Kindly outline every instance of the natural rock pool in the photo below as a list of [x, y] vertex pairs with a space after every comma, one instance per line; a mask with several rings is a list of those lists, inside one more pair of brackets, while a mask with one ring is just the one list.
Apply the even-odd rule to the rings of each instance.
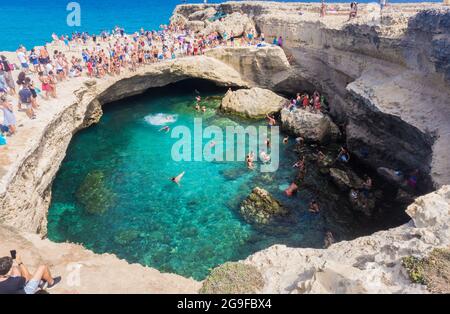
[[[52, 201], [48, 216], [48, 235], [51, 240], [59, 242], [68, 241], [82, 244], [97, 253], [112, 253], [131, 262], [136, 262], [150, 266], [164, 272], [172, 272], [200, 280], [205, 278], [211, 268], [227, 261], [242, 259], [257, 251], [275, 244], [284, 244], [295, 247], [323, 247], [325, 231], [332, 231], [337, 241], [348, 239], [399, 223], [398, 217], [381, 221], [375, 217], [368, 221], [359, 219], [349, 207], [346, 199], [313, 164], [308, 162], [308, 185], [301, 188], [296, 196], [289, 198], [282, 191], [293, 179], [298, 171], [292, 166], [298, 158], [293, 138], [288, 145], [280, 144], [280, 168], [274, 174], [248, 170], [244, 162], [174, 162], [171, 156], [172, 145], [178, 140], [161, 131], [161, 116], [174, 115], [176, 121], [169, 126], [183, 125], [192, 128], [194, 117], [203, 117], [203, 126], [214, 125], [222, 126], [237, 123], [246, 126], [250, 124], [265, 125], [264, 121], [247, 121], [215, 113], [226, 90], [198, 81], [192, 80], [162, 88], [152, 89], [148, 93], [104, 106], [104, 114], [99, 123], [76, 134], [68, 148], [67, 155], [53, 184]], [[239, 205], [256, 186], [266, 189], [290, 211], [289, 215], [264, 226], [246, 223], [239, 211]], [[196, 88], [204, 98], [201, 104], [208, 107], [207, 113], [194, 111]], [[321, 210], [318, 214], [308, 212], [308, 203], [315, 198], [320, 202]], [[186, 170], [180, 188], [168, 179]], [[338, 147], [331, 145], [320, 149], [335, 153]], [[315, 147], [305, 147], [303, 153], [312, 153]]]

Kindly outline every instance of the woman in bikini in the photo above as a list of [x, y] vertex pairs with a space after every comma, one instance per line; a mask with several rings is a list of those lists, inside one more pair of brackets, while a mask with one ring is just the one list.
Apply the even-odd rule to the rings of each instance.
[[50, 96], [52, 93], [52, 89], [50, 85], [50, 81], [48, 76], [46, 74], [45, 76], [42, 71], [38, 73], [39, 79], [39, 80], [42, 84], [41, 89], [45, 92], [44, 99], [48, 100]]

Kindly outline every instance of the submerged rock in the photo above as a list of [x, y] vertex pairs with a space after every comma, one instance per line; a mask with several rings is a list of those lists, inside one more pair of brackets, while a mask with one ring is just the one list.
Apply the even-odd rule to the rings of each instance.
[[235, 167], [227, 169], [221, 170], [220, 169], [219, 174], [222, 176], [228, 181], [232, 181], [237, 179], [240, 178], [245, 175], [249, 172], [247, 168], [243, 167]]
[[361, 189], [363, 186], [363, 180], [358, 177], [353, 171], [347, 169], [346, 171], [340, 169], [334, 168], [330, 168], [330, 169], [329, 173], [332, 180], [340, 190], [345, 191], [347, 191], [351, 189]]
[[139, 237], [140, 234], [139, 231], [132, 229], [128, 230], [125, 230], [114, 236], [114, 242], [120, 245], [126, 245]]
[[249, 118], [264, 118], [266, 114], [267, 114], [279, 111], [288, 100], [280, 96], [269, 90], [255, 87], [250, 89], [242, 89], [235, 91], [228, 91], [222, 101], [221, 109], [226, 112], [231, 112], [239, 114]]
[[284, 107], [281, 111], [282, 128], [287, 131], [297, 136], [303, 137], [305, 141], [316, 142], [322, 142], [329, 139], [337, 139], [340, 135], [339, 128], [333, 123], [329, 117], [321, 113], [316, 113], [301, 109], [295, 109], [291, 111]]
[[219, 127], [223, 129], [226, 129], [227, 126], [231, 126], [234, 127], [238, 126], [238, 123], [228, 118], [222, 117], [212, 120], [209, 121], [212, 121], [208, 124], [210, 125]]
[[78, 189], [76, 193], [76, 198], [83, 206], [86, 211], [91, 214], [102, 214], [108, 210], [108, 208], [112, 206], [114, 202], [114, 195], [112, 191], [106, 186], [105, 180], [105, 176], [103, 172], [98, 170], [93, 171], [88, 173], [88, 174]]
[[285, 216], [289, 214], [288, 210], [282, 206], [280, 202], [274, 198], [271, 194], [262, 188], [256, 187], [246, 199], [242, 203], [240, 207], [240, 212], [243, 216], [246, 221], [250, 223], [261, 224], [269, 224], [274, 217], [281, 216]]

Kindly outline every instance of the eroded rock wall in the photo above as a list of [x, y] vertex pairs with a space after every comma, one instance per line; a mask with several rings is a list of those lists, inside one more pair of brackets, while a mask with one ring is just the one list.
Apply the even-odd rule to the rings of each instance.
[[[348, 22], [349, 4], [329, 4], [327, 9], [335, 11], [319, 18], [320, 3], [276, 3], [252, 1], [248, 2], [230, 2], [206, 7], [227, 14], [239, 12], [252, 18], [258, 31], [265, 34], [266, 42], [271, 43], [274, 37], [282, 36], [285, 50], [293, 65], [289, 71], [280, 71], [271, 88], [275, 91], [288, 94], [306, 90], [310, 92], [317, 88], [325, 95], [330, 104], [330, 111], [336, 122], [345, 124], [347, 128], [347, 143], [352, 152], [364, 162], [375, 169], [381, 165], [407, 172], [417, 168], [421, 171], [423, 191], [427, 191], [450, 182], [450, 161], [444, 159], [443, 146], [450, 147], [450, 130], [448, 120], [450, 116], [449, 62], [450, 58], [450, 9], [438, 4], [391, 4], [381, 12], [377, 4], [360, 4], [358, 17]], [[202, 10], [207, 6], [200, 5], [181, 5], [174, 12], [188, 19], [193, 10]], [[360, 151], [364, 151], [368, 158], [362, 158]]]

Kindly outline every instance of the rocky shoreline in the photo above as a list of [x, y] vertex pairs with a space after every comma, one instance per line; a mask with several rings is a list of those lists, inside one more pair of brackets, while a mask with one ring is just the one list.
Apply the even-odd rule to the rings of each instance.
[[[435, 4], [393, 5], [381, 15], [377, 5], [360, 5], [361, 16], [348, 23], [346, 15], [327, 16], [322, 20], [317, 19], [319, 4], [248, 2], [230, 2], [219, 5], [181, 5], [174, 10], [173, 19], [180, 19], [200, 31], [219, 26], [206, 23], [208, 16], [219, 10], [233, 16], [230, 22], [236, 34], [252, 27], [265, 34], [267, 39], [282, 35], [285, 41], [284, 51], [277, 47], [257, 48], [253, 47], [219, 48], [208, 51], [205, 56], [190, 57], [146, 66], [135, 72], [100, 80], [80, 78], [61, 84], [59, 99], [47, 103], [45, 112], [37, 119], [24, 125], [11, 143], [0, 149], [0, 229], [8, 239], [14, 236], [34, 239], [22, 245], [26, 251], [42, 245], [47, 250], [56, 252], [69, 244], [56, 244], [38, 238], [29, 233], [46, 234], [46, 216], [51, 197], [51, 185], [74, 133], [98, 121], [102, 113], [102, 104], [141, 93], [150, 88], [162, 86], [189, 78], [202, 78], [223, 86], [266, 88], [282, 94], [292, 94], [300, 90], [320, 89], [332, 105], [330, 113], [336, 123], [345, 124], [347, 146], [359, 159], [373, 169], [420, 169], [424, 184], [424, 191], [439, 190], [417, 199], [407, 210], [412, 221], [405, 225], [348, 242], [337, 243], [326, 250], [300, 249], [275, 246], [250, 256], [243, 263], [255, 265], [263, 275], [265, 283], [262, 292], [277, 293], [381, 292], [385, 293], [426, 292], [424, 286], [411, 284], [401, 266], [401, 258], [412, 255], [422, 257], [435, 247], [447, 247], [450, 241], [449, 223], [450, 181], [450, 162], [447, 157], [450, 144], [449, 101], [450, 61], [450, 31], [445, 27], [450, 19], [450, 10]], [[167, 281], [166, 290], [142, 285], [139, 292], [196, 292], [200, 284], [190, 279], [186, 290], [180, 290], [178, 284], [187, 279], [174, 275]], [[118, 262], [117, 267], [122, 270], [144, 269], [143, 278], [154, 279], [158, 272], [146, 267]], [[70, 259], [61, 260], [56, 258], [51, 261], [63, 274]], [[117, 292], [121, 290], [96, 289], [91, 287], [76, 292]], [[85, 262], [90, 272], [107, 265], [90, 263], [88, 258]], [[346, 12], [347, 5], [336, 4], [336, 12]], [[433, 38], [423, 44], [418, 37]], [[59, 292], [72, 291], [64, 285]], [[82, 253], [84, 248], [77, 246], [74, 250]]]

